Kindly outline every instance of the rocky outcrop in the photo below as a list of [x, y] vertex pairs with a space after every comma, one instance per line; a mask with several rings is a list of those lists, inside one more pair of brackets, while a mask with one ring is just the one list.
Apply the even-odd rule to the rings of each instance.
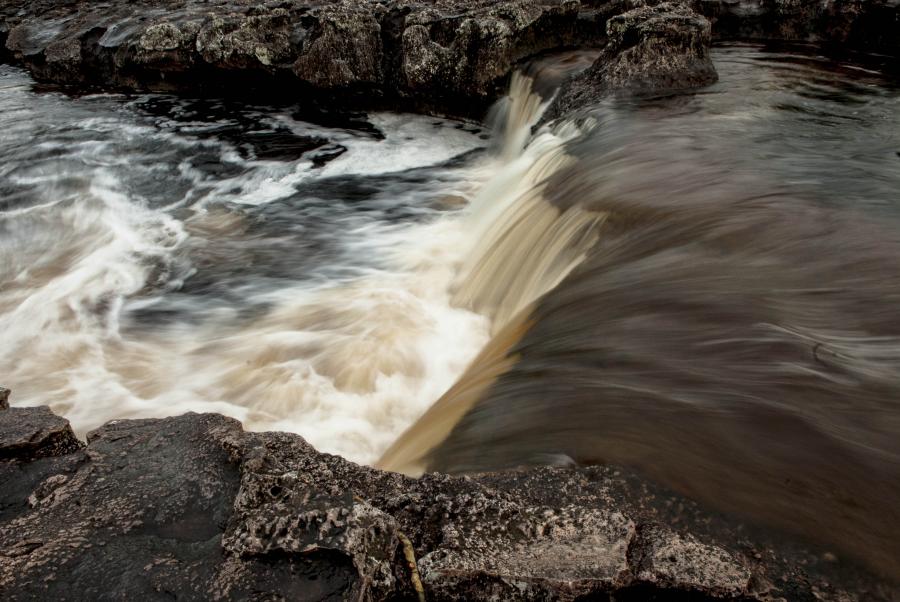
[[[542, 469], [461, 477], [431, 474], [417, 480], [364, 467], [316, 451], [298, 436], [282, 433], [245, 433], [238, 422], [221, 416], [189, 414], [163, 420], [117, 420], [89, 434], [87, 447], [74, 446], [55, 455], [23, 454], [0, 460], [0, 596], [5, 600], [46, 599], [153, 599], [173, 596], [186, 599], [401, 600], [477, 600], [671, 599], [853, 599], [862, 594], [888, 599], [876, 582], [858, 581], [856, 591], [807, 575], [801, 567], [814, 565], [816, 557], [801, 549], [773, 548], [682, 498], [650, 486], [635, 475], [612, 467]], [[0, 411], [0, 428], [46, 432], [62, 421], [47, 411], [23, 413]]]
[[479, 113], [498, 94], [516, 61], [556, 47], [602, 42], [602, 31], [585, 25], [597, 13], [574, 0], [510, 0], [505, 2], [449, 0], [428, 1], [400, 0], [385, 2], [348, 0], [285, 2], [166, 0], [103, 3], [39, 0], [32, 2], [6, 2], [0, 9], [0, 41], [9, 55], [26, 66], [39, 78], [55, 82], [130, 89], [183, 90], [203, 86], [230, 93], [250, 87], [275, 87], [281, 96], [326, 98], [347, 103], [358, 101], [371, 108], [380, 104], [461, 113]]
[[665, 2], [655, 6], [642, 6], [609, 19], [606, 26], [609, 42], [593, 65], [564, 84], [545, 115], [546, 120], [554, 119], [595, 103], [609, 95], [632, 95], [657, 94], [700, 87], [715, 82], [718, 76], [710, 58], [711, 30], [708, 20], [679, 3]]
[[[604, 91], [619, 85], [661, 86], [678, 90], [709, 79], [710, 68], [703, 52], [710, 35], [709, 24], [682, 5], [646, 0], [382, 0], [318, 0], [253, 2], [249, 0], [151, 0], [103, 2], [40, 0], [11, 0], [0, 4], [0, 60], [19, 62], [44, 81], [112, 89], [172, 91], [211, 91], [216, 94], [260, 94], [320, 103], [375, 108], [383, 107], [483, 117], [485, 107], [503, 91], [508, 76], [519, 62], [543, 52], [578, 46], [604, 47], [608, 34], [615, 44], [602, 59], [614, 61], [591, 81], [604, 80]], [[775, 39], [823, 42], [837, 46], [891, 53], [900, 52], [900, 5], [889, 0], [851, 0], [835, 2], [816, 0], [686, 0], [695, 11], [710, 18], [715, 39]]]

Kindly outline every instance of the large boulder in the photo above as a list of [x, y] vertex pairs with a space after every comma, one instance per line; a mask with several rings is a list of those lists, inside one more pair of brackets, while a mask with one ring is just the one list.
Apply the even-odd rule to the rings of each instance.
[[[215, 414], [191, 414], [167, 419], [114, 421], [88, 435], [88, 446], [57, 457], [0, 459], [0, 598], [7, 600], [52, 599], [154, 599], [175, 596], [188, 599], [397, 600], [486, 600], [661, 599], [854, 599], [864, 594], [875, 600], [889, 599], [879, 581], [867, 575], [849, 584], [805, 574], [804, 566], [814, 564], [815, 553], [784, 545], [778, 538], [760, 538], [687, 500], [643, 481], [639, 476], [613, 467], [548, 468], [461, 477], [432, 474], [416, 479], [364, 467], [316, 451], [298, 436], [284, 433], [245, 433], [238, 422]], [[7, 424], [14, 413], [0, 411], [0, 425]]]
[[681, 3], [665, 2], [654, 6], [641, 6], [609, 19], [606, 26], [609, 42], [593, 66], [566, 82], [545, 115], [545, 120], [553, 119], [591, 105], [610, 95], [645, 95], [692, 89], [707, 85], [717, 80], [717, 74], [710, 57], [711, 28], [708, 20]]

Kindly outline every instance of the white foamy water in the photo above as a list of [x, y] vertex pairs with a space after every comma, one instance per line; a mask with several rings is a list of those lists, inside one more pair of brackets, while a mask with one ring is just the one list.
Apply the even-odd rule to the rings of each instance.
[[[310, 125], [274, 109], [263, 117], [251, 113], [237, 126], [218, 115], [205, 119], [143, 110], [148, 98], [127, 102], [115, 97], [70, 98], [31, 93], [26, 75], [6, 67], [0, 74], [2, 185], [4, 202], [0, 210], [0, 329], [4, 333], [2, 385], [12, 388], [14, 405], [49, 404], [83, 433], [111, 419], [168, 416], [190, 411], [216, 411], [242, 420], [246, 428], [297, 431], [318, 448], [366, 463], [373, 460], [456, 379], [488, 338], [488, 319], [450, 304], [450, 287], [465, 247], [465, 229], [457, 214], [435, 208], [447, 194], [471, 196], [484, 172], [470, 167], [439, 167], [441, 163], [484, 145], [471, 126], [408, 115], [375, 115], [369, 119], [373, 132]], [[321, 138], [346, 150], [322, 167], [315, 166], [315, 151], [300, 151], [295, 158], [253, 156], [232, 139], [269, 127], [291, 143], [290, 135]]]
[[[467, 154], [487, 146], [487, 135], [471, 124], [411, 115], [385, 114], [344, 118], [325, 127], [302, 121], [286, 107], [255, 107], [150, 96], [131, 99], [104, 96], [76, 99], [31, 93], [25, 75], [9, 69], [0, 73], [8, 135], [0, 143], [7, 202], [1, 210], [0, 326], [7, 336], [0, 357], [8, 368], [2, 384], [13, 389], [16, 405], [49, 404], [83, 433], [111, 419], [168, 416], [190, 411], [215, 411], [237, 418], [250, 430], [285, 430], [299, 433], [319, 449], [370, 463], [452, 386], [489, 338], [493, 321], [511, 317], [497, 311], [497, 290], [509, 285], [510, 271], [534, 268], [492, 262], [506, 229], [536, 202], [526, 197], [539, 181], [567, 160], [562, 145], [578, 133], [574, 129], [543, 133], [526, 149], [531, 130], [546, 103], [532, 91], [530, 78], [515, 76], [510, 95], [495, 110], [495, 153]], [[512, 313], [547, 290], [563, 272], [539, 276], [508, 300]], [[523, 244], [545, 244], [527, 233], [517, 233]]]

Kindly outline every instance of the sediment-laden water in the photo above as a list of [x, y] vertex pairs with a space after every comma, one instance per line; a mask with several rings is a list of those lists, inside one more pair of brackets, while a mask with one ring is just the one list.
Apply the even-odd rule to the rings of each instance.
[[608, 462], [633, 466], [665, 484], [721, 508], [801, 535], [889, 574], [900, 574], [900, 92], [876, 68], [821, 58], [814, 53], [729, 45], [714, 52], [720, 82], [695, 94], [640, 100], [612, 100], [568, 121], [533, 129], [561, 71], [586, 63], [583, 56], [541, 63], [512, 79], [510, 96], [494, 109], [491, 131], [452, 121], [393, 114], [360, 116], [309, 114], [302, 105], [270, 107], [164, 97], [68, 96], [34, 92], [25, 74], [5, 66], [0, 74], [0, 317], [4, 379], [18, 405], [49, 403], [83, 431], [115, 418], [216, 410], [240, 418], [248, 428], [295, 430], [321, 449], [412, 474], [427, 469], [465, 472], [537, 463]]
[[95, 96], [72, 98], [55, 93], [35, 94], [23, 72], [3, 67], [0, 98], [0, 204], [0, 324], [5, 383], [14, 390], [15, 404], [49, 404], [84, 432], [114, 418], [162, 416], [189, 411], [218, 411], [241, 419], [248, 428], [298, 431], [320, 448], [364, 462], [371, 461], [458, 376], [487, 338], [487, 319], [468, 310], [451, 306], [448, 287], [466, 232], [442, 215], [459, 207], [489, 173], [482, 161], [465, 158], [488, 144], [478, 127], [419, 116], [379, 114], [314, 125], [295, 116], [302, 106], [268, 107], [156, 97]]

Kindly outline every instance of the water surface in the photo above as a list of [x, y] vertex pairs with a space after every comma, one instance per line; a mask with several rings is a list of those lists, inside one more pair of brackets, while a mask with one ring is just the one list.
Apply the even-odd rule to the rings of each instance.
[[472, 124], [398, 114], [314, 115], [297, 106], [254, 106], [233, 101], [37, 93], [23, 71], [0, 69], [0, 317], [4, 379], [17, 405], [50, 404], [83, 432], [110, 419], [215, 410], [240, 418], [248, 428], [293, 430], [321, 449], [397, 470], [466, 472], [527, 464], [608, 462], [626, 465], [714, 507], [798, 534], [840, 558], [860, 560], [884, 574], [900, 575], [900, 98], [895, 82], [868, 62], [830, 61], [809, 48], [785, 50], [733, 44], [715, 49], [720, 82], [696, 93], [639, 100], [610, 100], [570, 119], [533, 130], [561, 68], [587, 64], [583, 57], [541, 63], [512, 78], [509, 95], [492, 112], [493, 133]]

